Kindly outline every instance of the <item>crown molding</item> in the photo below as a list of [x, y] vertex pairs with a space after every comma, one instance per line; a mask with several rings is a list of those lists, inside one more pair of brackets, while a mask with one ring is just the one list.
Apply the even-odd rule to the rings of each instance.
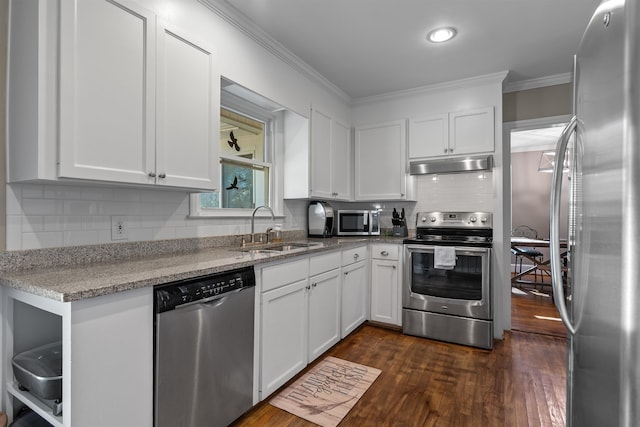
[[297, 72], [319, 83], [341, 99], [345, 103], [349, 104], [352, 100], [348, 94], [327, 79], [305, 62], [290, 51], [280, 43], [265, 32], [254, 23], [232, 6], [220, 0], [197, 0], [203, 5], [257, 44], [265, 50], [270, 53]]
[[550, 76], [527, 80], [512, 82], [505, 82], [503, 93], [506, 93], [531, 89], [556, 85], [570, 83], [573, 81], [573, 73], [564, 73]]
[[395, 99], [403, 98], [409, 96], [420, 95], [468, 87], [472, 87], [487, 84], [502, 84], [509, 71], [501, 71], [495, 73], [458, 80], [402, 90], [390, 92], [383, 94], [357, 98], [353, 100], [352, 105], [360, 105], [377, 102], [389, 101]]

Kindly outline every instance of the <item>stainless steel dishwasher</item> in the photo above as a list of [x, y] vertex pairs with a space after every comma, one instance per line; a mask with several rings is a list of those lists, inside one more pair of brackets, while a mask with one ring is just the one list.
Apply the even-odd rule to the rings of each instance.
[[252, 267], [157, 286], [154, 290], [155, 302], [154, 337], [154, 426], [159, 427], [199, 427], [226, 426], [253, 406], [254, 317], [255, 277]]

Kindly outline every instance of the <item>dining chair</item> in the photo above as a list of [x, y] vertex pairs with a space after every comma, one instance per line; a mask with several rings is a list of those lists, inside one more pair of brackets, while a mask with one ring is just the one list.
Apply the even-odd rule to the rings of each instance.
[[[515, 256], [514, 273], [521, 273], [522, 271], [523, 253], [535, 259], [539, 262], [541, 262], [544, 254], [534, 247], [518, 247], [516, 251], [513, 247], [511, 251]], [[513, 237], [524, 237], [532, 239], [538, 239], [537, 231], [531, 227], [526, 225], [520, 225], [512, 230], [511, 235]], [[538, 270], [534, 269], [534, 283], [538, 282], [537, 276]], [[519, 269], [518, 266], [518, 261], [519, 263]], [[542, 280], [542, 273], [541, 278]]]

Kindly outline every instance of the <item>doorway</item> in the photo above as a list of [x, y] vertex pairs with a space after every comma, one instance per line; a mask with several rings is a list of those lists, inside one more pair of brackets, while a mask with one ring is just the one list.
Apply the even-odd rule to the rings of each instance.
[[[551, 184], [550, 162], [553, 163], [553, 153], [558, 138], [569, 118], [563, 116], [510, 123], [509, 140], [511, 166], [510, 170], [511, 186], [511, 234], [540, 242], [539, 246], [519, 248], [532, 254], [532, 258], [544, 263], [549, 257], [548, 243], [549, 235], [549, 203]], [[559, 336], [566, 336], [566, 330], [560, 319], [554, 304], [549, 272], [534, 268], [530, 274], [526, 274], [511, 283], [511, 329], [527, 332]], [[533, 267], [533, 262], [527, 256], [515, 255], [512, 250], [511, 259], [511, 277]], [[568, 184], [563, 184], [562, 200], [563, 206], [568, 206]], [[566, 235], [566, 223], [561, 228], [561, 235]], [[567, 217], [566, 208], [562, 217]]]

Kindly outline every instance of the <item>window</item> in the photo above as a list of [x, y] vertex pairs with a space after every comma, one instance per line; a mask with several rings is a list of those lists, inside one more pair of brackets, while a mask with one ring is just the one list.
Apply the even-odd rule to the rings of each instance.
[[[230, 87], [237, 88], [241, 87], [224, 81], [220, 114], [220, 132], [219, 136], [220, 158], [220, 191], [195, 194], [191, 196], [191, 216], [242, 216], [250, 214], [255, 207], [262, 205], [273, 206], [273, 181], [272, 177], [273, 165], [273, 129], [275, 125], [276, 115], [272, 113], [274, 105], [260, 106], [228, 91]], [[251, 93], [243, 88], [246, 93]]]

